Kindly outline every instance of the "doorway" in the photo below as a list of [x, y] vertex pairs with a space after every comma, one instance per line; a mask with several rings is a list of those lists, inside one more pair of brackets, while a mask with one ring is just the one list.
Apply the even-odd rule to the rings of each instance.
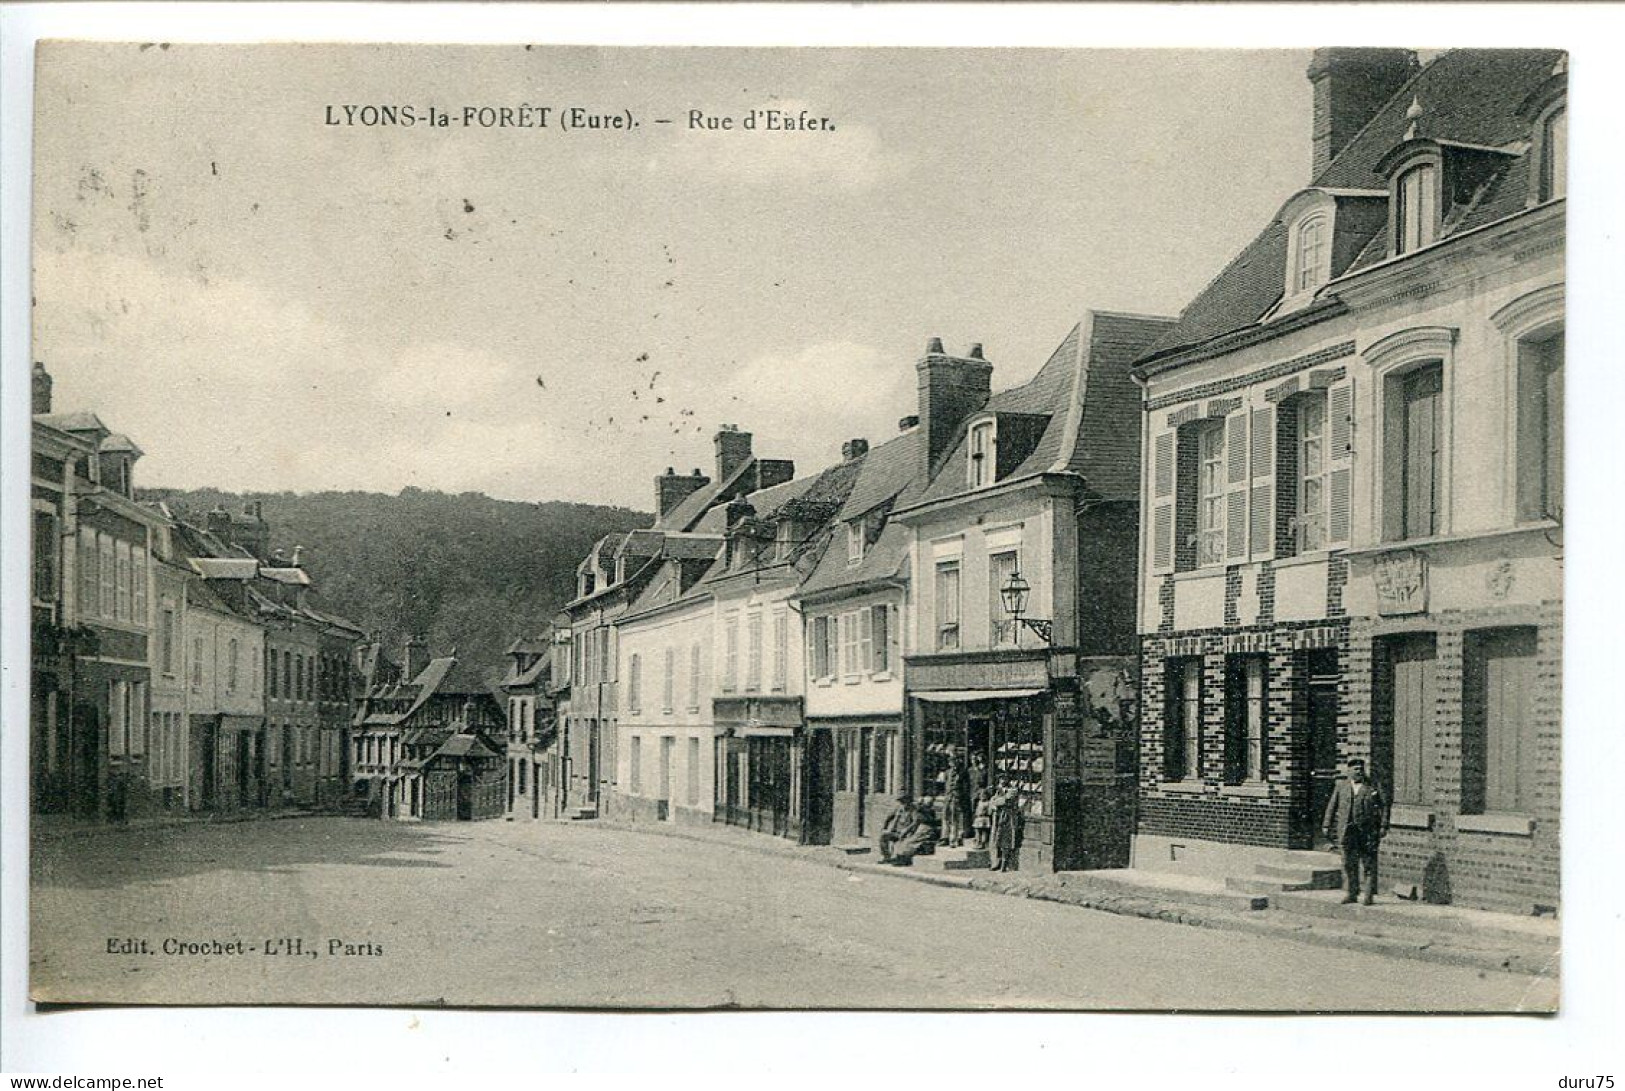
[[1306, 733], [1308, 752], [1308, 773], [1307, 812], [1301, 817], [1311, 849], [1330, 852], [1332, 845], [1322, 832], [1322, 820], [1335, 788], [1338, 771], [1338, 654], [1334, 648], [1309, 651], [1305, 658]]
[[456, 786], [456, 820], [461, 821], [471, 821], [473, 817], [473, 777], [470, 771], [466, 769], [460, 769], [457, 775]]

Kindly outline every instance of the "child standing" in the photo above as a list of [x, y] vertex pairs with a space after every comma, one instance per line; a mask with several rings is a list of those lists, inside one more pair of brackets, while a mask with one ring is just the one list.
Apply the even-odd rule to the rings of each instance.
[[987, 849], [992, 823], [991, 790], [984, 787], [978, 791], [973, 820], [973, 826], [976, 849]]

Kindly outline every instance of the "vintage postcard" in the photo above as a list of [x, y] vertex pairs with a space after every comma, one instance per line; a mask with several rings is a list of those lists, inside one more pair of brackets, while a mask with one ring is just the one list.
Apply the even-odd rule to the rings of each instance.
[[1559, 999], [1568, 54], [1557, 48], [1181, 50], [248, 45], [44, 41], [37, 50], [33, 239], [30, 997], [41, 1004], [320, 1004], [535, 1008], [1554, 1012]]

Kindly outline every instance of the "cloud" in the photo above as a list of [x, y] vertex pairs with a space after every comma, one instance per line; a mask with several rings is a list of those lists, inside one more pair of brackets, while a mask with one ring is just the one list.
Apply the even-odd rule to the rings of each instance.
[[[862, 191], [906, 175], [909, 163], [900, 153], [885, 147], [878, 132], [870, 126], [829, 119], [834, 130], [784, 131], [766, 129], [768, 109], [798, 125], [802, 118], [823, 119], [823, 113], [807, 102], [789, 100], [731, 115], [735, 128], [726, 132], [689, 128], [687, 113], [675, 120], [682, 128], [671, 151], [651, 158], [649, 172], [681, 171], [736, 184], [762, 185], [811, 184], [847, 191]], [[747, 130], [742, 127], [754, 111], [756, 128]]]

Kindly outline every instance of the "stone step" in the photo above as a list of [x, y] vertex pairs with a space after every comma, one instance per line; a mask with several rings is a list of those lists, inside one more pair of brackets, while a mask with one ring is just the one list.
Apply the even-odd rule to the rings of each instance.
[[873, 847], [865, 843], [850, 843], [832, 846], [837, 850], [848, 856], [864, 855], [869, 854], [873, 851]]
[[1311, 889], [1339, 889], [1342, 881], [1341, 867], [1314, 867], [1289, 863], [1264, 863], [1256, 866], [1254, 878], [1279, 881], [1288, 884], [1288, 888]]
[[598, 815], [598, 811], [596, 805], [588, 805], [574, 808], [569, 812], [568, 816], [572, 821], [589, 820], [596, 819]]
[[948, 870], [961, 870], [988, 869], [991, 865], [991, 853], [987, 850], [973, 849], [961, 850], [962, 854], [957, 856], [951, 855], [943, 857], [943, 869]]
[[1230, 876], [1225, 879], [1226, 889], [1242, 893], [1273, 896], [1286, 892], [1322, 889], [1307, 883], [1297, 883], [1279, 878], [1249, 877]]
[[1373, 906], [1344, 903], [1340, 894], [1321, 891], [1283, 893], [1270, 899], [1272, 907], [1288, 913], [1403, 928], [1412, 928], [1466, 935], [1479, 934], [1556, 945], [1559, 937], [1558, 926], [1555, 920], [1436, 906], [1396, 899], [1390, 894], [1380, 894]]
[[1210, 880], [1193, 880], [1188, 877], [1136, 870], [1132, 875], [1110, 869], [1077, 873], [1081, 879], [1090, 885], [1104, 888], [1118, 894], [1179, 903], [1203, 905], [1226, 910], [1248, 912], [1265, 910], [1271, 906], [1271, 895], [1232, 890]]

